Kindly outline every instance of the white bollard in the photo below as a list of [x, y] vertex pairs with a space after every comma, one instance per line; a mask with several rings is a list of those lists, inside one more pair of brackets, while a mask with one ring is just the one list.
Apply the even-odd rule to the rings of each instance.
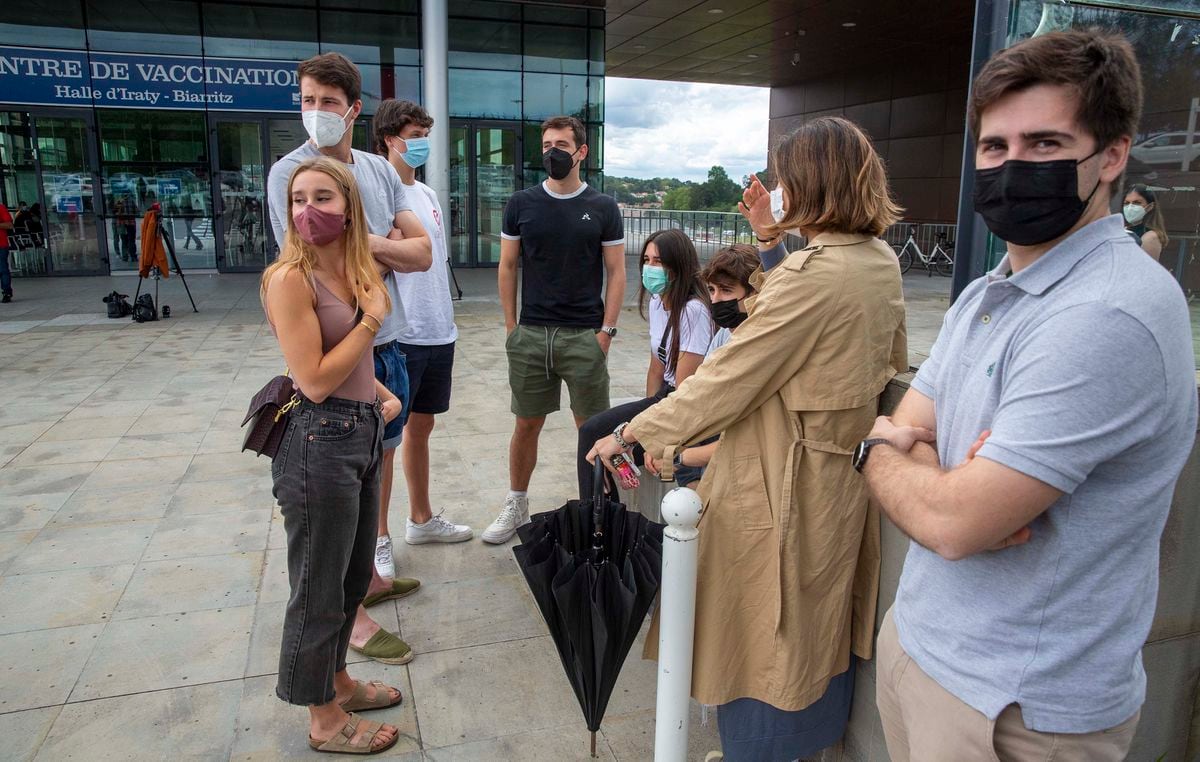
[[659, 608], [659, 641], [655, 741], [655, 762], [685, 762], [688, 748], [690, 693], [694, 640], [699, 524], [703, 504], [696, 492], [687, 488], [677, 488], [670, 491], [662, 500], [662, 517], [669, 525], [664, 531], [662, 580]]

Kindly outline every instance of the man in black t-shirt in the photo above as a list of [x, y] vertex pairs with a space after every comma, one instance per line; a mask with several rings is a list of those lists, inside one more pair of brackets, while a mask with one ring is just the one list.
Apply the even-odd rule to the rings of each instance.
[[[529, 521], [527, 489], [537, 460], [538, 439], [547, 414], [558, 410], [562, 381], [566, 381], [577, 428], [591, 416], [609, 408], [609, 380], [606, 361], [623, 300], [625, 284], [623, 224], [616, 201], [591, 188], [580, 179], [580, 167], [588, 155], [584, 126], [575, 117], [555, 117], [542, 124], [543, 164], [549, 176], [542, 184], [513, 194], [505, 208], [498, 284], [507, 332], [506, 346], [515, 428], [510, 444], [510, 490], [499, 516], [482, 534], [483, 541], [502, 544], [513, 536], [517, 527]], [[521, 265], [522, 297], [519, 323], [516, 310], [518, 259]]]

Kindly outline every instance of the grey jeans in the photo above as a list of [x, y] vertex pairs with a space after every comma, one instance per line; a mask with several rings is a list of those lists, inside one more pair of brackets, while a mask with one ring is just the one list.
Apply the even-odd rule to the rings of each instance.
[[287, 540], [287, 559], [291, 592], [285, 614], [276, 694], [283, 700], [296, 705], [322, 705], [334, 700], [334, 674], [346, 668], [346, 655], [357, 609], [367, 592], [372, 574], [380, 495], [383, 419], [377, 404], [331, 398], [320, 404], [305, 401], [291, 412], [281, 447], [272, 465], [273, 493], [281, 508]]

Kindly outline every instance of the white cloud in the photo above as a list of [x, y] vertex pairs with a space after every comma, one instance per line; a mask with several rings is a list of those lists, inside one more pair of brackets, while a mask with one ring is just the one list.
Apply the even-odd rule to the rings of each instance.
[[712, 166], [721, 164], [735, 181], [766, 166], [768, 137], [769, 89], [751, 87], [615, 78], [605, 80], [604, 170], [606, 175], [646, 178], [666, 176], [703, 182]]

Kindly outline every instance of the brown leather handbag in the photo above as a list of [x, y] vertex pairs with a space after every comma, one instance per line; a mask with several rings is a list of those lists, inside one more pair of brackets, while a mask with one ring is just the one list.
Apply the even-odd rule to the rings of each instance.
[[250, 450], [273, 459], [279, 450], [288, 423], [287, 414], [300, 403], [300, 397], [296, 392], [291, 378], [287, 375], [281, 375], [273, 378], [252, 398], [247, 415], [243, 421], [242, 427], [249, 425], [244, 438], [242, 451]]

